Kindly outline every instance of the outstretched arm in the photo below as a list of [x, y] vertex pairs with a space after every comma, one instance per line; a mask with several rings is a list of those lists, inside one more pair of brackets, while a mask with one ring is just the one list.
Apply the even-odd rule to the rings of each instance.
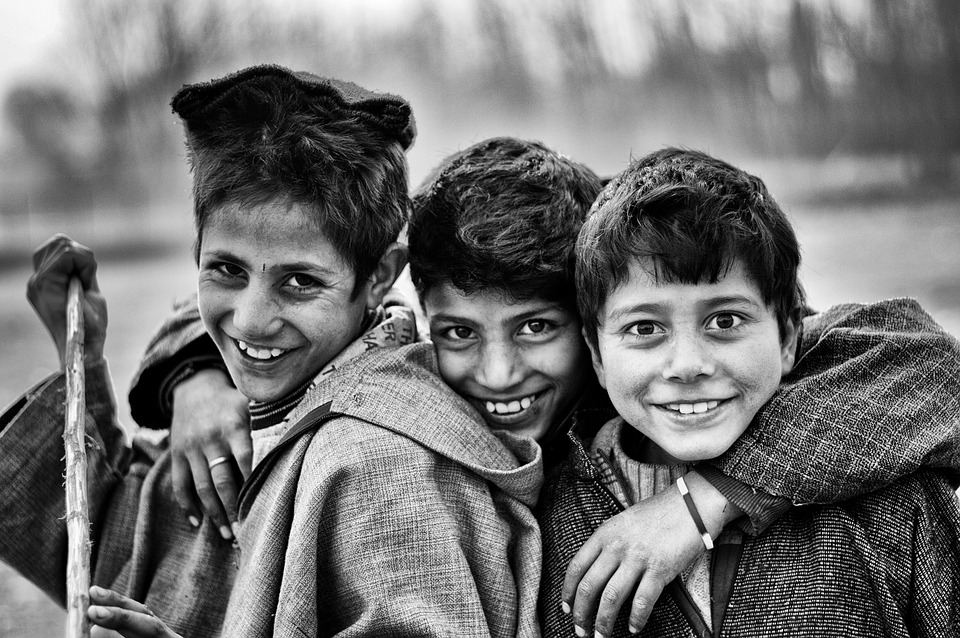
[[151, 341], [141, 363], [129, 394], [132, 416], [144, 427], [169, 428], [174, 492], [184, 516], [197, 528], [204, 514], [211, 518], [225, 539], [233, 539], [237, 519], [236, 501], [240, 486], [251, 471], [252, 450], [247, 399], [234, 388], [213, 342], [206, 334], [195, 298], [191, 298], [177, 304]]
[[794, 369], [741, 438], [714, 463], [719, 470], [739, 480], [798, 504], [835, 502], [875, 491], [923, 467], [939, 469], [955, 480], [960, 476], [960, 343], [938, 325], [914, 300], [898, 299], [871, 304], [847, 304], [805, 319], [799, 357]]

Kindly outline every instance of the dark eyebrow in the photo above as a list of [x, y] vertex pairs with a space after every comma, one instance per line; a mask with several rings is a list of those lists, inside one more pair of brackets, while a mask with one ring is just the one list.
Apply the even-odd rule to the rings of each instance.
[[750, 298], [742, 295], [726, 295], [724, 296], [715, 297], [705, 300], [703, 305], [707, 308], [713, 308], [732, 305], [748, 306], [754, 309], [761, 309], [762, 305]]
[[[292, 272], [318, 272], [333, 275], [334, 271], [311, 262], [295, 262], [278, 264], [277, 268], [283, 272], [287, 273]], [[215, 259], [233, 262], [245, 268], [252, 268], [253, 266], [228, 250], [212, 250], [201, 254], [201, 257], [215, 258]]]
[[610, 315], [609, 319], [614, 321], [618, 320], [624, 316], [637, 313], [643, 313], [656, 314], [664, 312], [664, 307], [662, 304], [650, 303], [638, 303], [621, 308]]
[[292, 263], [287, 263], [279, 264], [280, 269], [285, 272], [314, 272], [318, 271], [327, 274], [333, 274], [334, 270], [320, 266], [317, 264], [309, 262], [294, 262]]
[[[724, 296], [711, 297], [702, 301], [700, 305], [707, 310], [728, 306], [747, 306], [752, 309], [758, 310], [763, 307], [752, 299], [746, 296], [740, 295], [722, 295]], [[638, 303], [620, 308], [610, 315], [609, 320], [616, 321], [627, 315], [637, 314], [635, 313], [658, 314], [663, 313], [665, 309], [662, 304], [652, 303]]]
[[449, 313], [432, 313], [429, 318], [429, 323], [432, 327], [436, 321], [436, 323], [450, 323], [467, 326], [467, 327], [476, 328], [476, 323], [470, 319]]

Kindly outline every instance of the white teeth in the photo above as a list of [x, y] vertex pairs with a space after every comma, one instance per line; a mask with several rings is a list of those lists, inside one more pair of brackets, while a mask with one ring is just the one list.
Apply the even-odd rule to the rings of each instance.
[[280, 348], [264, 349], [255, 349], [245, 342], [237, 340], [237, 343], [239, 348], [249, 356], [256, 359], [265, 360], [277, 357], [286, 352], [286, 350]]
[[535, 394], [518, 400], [514, 400], [509, 402], [485, 402], [485, 406], [488, 412], [495, 414], [499, 414], [503, 415], [510, 414], [516, 414], [530, 407], [536, 399]]
[[692, 403], [671, 403], [666, 406], [670, 410], [676, 411], [682, 414], [704, 413], [715, 408], [719, 405], [719, 401], [711, 400], [711, 401]]

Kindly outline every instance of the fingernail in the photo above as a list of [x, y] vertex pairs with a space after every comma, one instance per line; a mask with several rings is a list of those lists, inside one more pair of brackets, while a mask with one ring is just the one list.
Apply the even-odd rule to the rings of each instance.
[[639, 629], [633, 626], [629, 626], [628, 629], [631, 634], [635, 634], [639, 633]]
[[230, 528], [225, 525], [224, 526], [220, 526], [219, 530], [222, 537], [226, 540], [232, 540], [232, 534]]
[[105, 619], [109, 616], [109, 612], [105, 607], [97, 606], [90, 606], [88, 609], [90, 614], [97, 619], [101, 620]]
[[570, 614], [571, 612], [571, 608], [569, 604], [565, 601], [561, 601], [561, 608], [563, 613], [566, 614]]
[[200, 526], [200, 522], [198, 518], [195, 516], [191, 515], [187, 518], [190, 523], [194, 528], [198, 528]]
[[585, 638], [586, 634], [585, 630], [581, 627], [578, 625], [574, 625], [575, 633], [579, 638]]
[[239, 534], [239, 524], [235, 522], [231, 523], [230, 528], [232, 532], [234, 537], [237, 537]]
[[595, 631], [595, 638], [605, 638], [605, 637], [601, 632], [597, 631]]

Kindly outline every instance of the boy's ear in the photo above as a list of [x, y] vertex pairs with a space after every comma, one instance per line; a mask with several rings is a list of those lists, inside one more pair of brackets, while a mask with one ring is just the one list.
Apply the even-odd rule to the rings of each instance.
[[599, 351], [598, 346], [595, 346], [591, 340], [587, 338], [586, 328], [581, 327], [582, 338], [586, 343], [591, 355], [592, 364], [597, 378], [601, 386], [606, 389], [605, 377], [603, 367], [602, 360]]
[[382, 302], [384, 297], [397, 280], [407, 263], [408, 255], [407, 246], [398, 242], [394, 242], [387, 247], [380, 259], [376, 268], [370, 276], [369, 280], [366, 303], [367, 308], [377, 308]]
[[799, 331], [797, 322], [800, 320], [791, 318], [787, 320], [785, 328], [785, 335], [782, 341], [781, 350], [782, 375], [785, 376], [793, 369], [796, 359]]

